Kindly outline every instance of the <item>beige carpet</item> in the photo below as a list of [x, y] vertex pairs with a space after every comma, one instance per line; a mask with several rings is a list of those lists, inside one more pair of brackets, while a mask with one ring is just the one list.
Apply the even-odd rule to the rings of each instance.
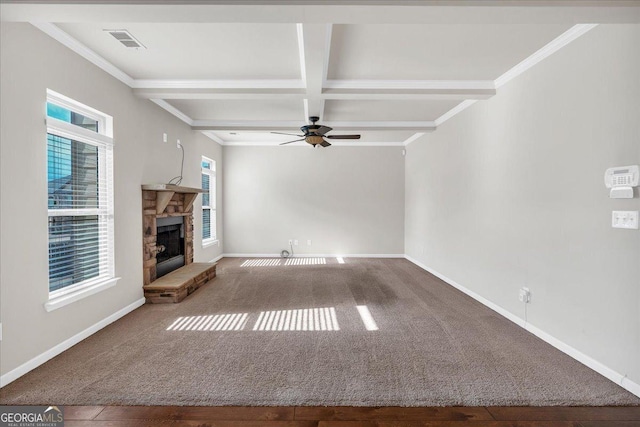
[[639, 405], [640, 400], [626, 391], [405, 260], [346, 259], [344, 265], [330, 258], [304, 261], [289, 260], [289, 266], [278, 260], [223, 259], [219, 265], [219, 277], [176, 305], [146, 305], [70, 349], [49, 362], [0, 390], [1, 404], [254, 405], [285, 405], [426, 406], [453, 405], [487, 406], [500, 405]]

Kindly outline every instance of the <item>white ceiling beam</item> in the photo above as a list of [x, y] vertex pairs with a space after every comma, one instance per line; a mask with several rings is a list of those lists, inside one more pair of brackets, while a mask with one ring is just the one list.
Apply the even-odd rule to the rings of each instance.
[[244, 120], [240, 121], [236, 120], [194, 120], [192, 124], [192, 129], [203, 131], [209, 130], [214, 131], [225, 131], [248, 130], [279, 131], [277, 130], [293, 130], [298, 132], [300, 127], [300, 121], [279, 121], [271, 120], [267, 121], [251, 120]]
[[[293, 99], [302, 100], [307, 99], [307, 94], [295, 92], [297, 91], [285, 92], [254, 90], [230, 91], [185, 90], [169, 89], [134, 89], [133, 93], [140, 98], [149, 99], [164, 99], [169, 100], [174, 99], [183, 100], [190, 99], [213, 100], [253, 100], [276, 99]], [[444, 100], [488, 99], [495, 95], [496, 91], [476, 92], [465, 91], [455, 92], [450, 91], [439, 93], [425, 93], [405, 90], [407, 91], [391, 91], [366, 93], [359, 91], [352, 93], [345, 92], [333, 93], [324, 93], [319, 97], [323, 100]], [[308, 113], [304, 114], [303, 120], [308, 120]]]
[[167, 99], [165, 100], [178, 99], [229, 100], [238, 99], [242, 100], [279, 99], [294, 99], [301, 100], [306, 98], [306, 94], [300, 92], [300, 90], [283, 91], [275, 90], [263, 90], [259, 89], [251, 90], [222, 90], [188, 89], [133, 89], [134, 95], [146, 99]]
[[[367, 147], [394, 146], [404, 146], [405, 144], [401, 141], [390, 141], [386, 142], [382, 141], [366, 141], [342, 140], [332, 139], [331, 142], [332, 146]], [[281, 142], [273, 141], [263, 141], [259, 142], [253, 141], [227, 141], [220, 145], [229, 146], [280, 146]], [[281, 146], [285, 149], [288, 147], [296, 146], [309, 147], [308, 143], [304, 141], [300, 141]]]
[[352, 93], [347, 92], [329, 93], [323, 93], [322, 98], [326, 100], [457, 100], [476, 99], [474, 100], [488, 99], [496, 94], [496, 90], [476, 91], [439, 91], [427, 92], [406, 90], [394, 91], [355, 91]]
[[324, 99], [322, 98], [323, 84], [326, 78], [326, 74], [329, 52], [332, 24], [297, 24], [300, 61], [301, 65], [302, 79], [306, 86], [306, 92], [305, 115], [307, 119], [310, 116], [317, 116], [322, 119], [324, 112]]
[[327, 80], [324, 85], [324, 89], [349, 90], [490, 90], [495, 89], [495, 83], [491, 80]]
[[98, 4], [78, 4], [74, 2], [47, 2], [35, 3], [17, 2], [0, 4], [0, 13], [3, 21], [26, 22], [74, 22], [165, 23], [169, 22], [184, 23], [301, 23], [306, 24], [332, 22], [336, 24], [438, 24], [447, 25], [470, 24], [573, 24], [593, 22], [604, 23], [640, 23], [640, 8], [637, 1], [605, 1], [572, 0], [540, 1], [506, 1], [486, 0], [457, 1], [447, 5], [442, 1], [400, 1], [343, 2], [311, 4], [291, 4], [284, 1], [275, 8], [273, 3], [266, 5], [255, 2], [226, 2], [231, 4], [186, 4], [177, 1], [173, 4], [128, 4], [121, 2], [95, 2]]
[[[292, 130], [297, 132], [300, 126], [300, 122], [296, 121], [227, 121], [205, 120], [193, 120], [192, 125], [193, 130], [206, 131], [255, 130], [269, 131]], [[430, 132], [436, 129], [436, 124], [432, 121], [356, 121], [352, 122], [323, 122], [323, 124], [332, 127], [341, 131], [394, 130], [414, 130], [417, 132]]]
[[233, 80], [151, 80], [137, 79], [132, 82], [131, 87], [138, 89], [183, 89], [216, 90], [242, 90], [246, 89], [251, 90], [289, 90], [304, 89], [305, 85], [302, 80], [292, 79]]
[[[275, 98], [308, 99], [312, 105], [310, 112], [322, 118], [322, 102], [327, 99], [379, 99], [383, 100], [404, 99], [438, 99], [442, 100], [457, 99], [487, 99], [496, 94], [495, 81], [438, 81], [358, 80], [331, 80], [322, 84], [322, 90], [316, 83], [312, 88], [304, 89], [303, 80], [270, 80], [222, 81], [134, 80], [132, 84], [136, 95], [143, 98], [172, 99], [262, 99]], [[318, 113], [313, 112], [313, 103]]]

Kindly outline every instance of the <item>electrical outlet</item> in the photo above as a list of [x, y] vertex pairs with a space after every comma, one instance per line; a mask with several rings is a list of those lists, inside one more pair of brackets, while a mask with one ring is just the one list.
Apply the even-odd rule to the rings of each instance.
[[307, 245], [310, 246], [312, 245], [312, 240], [307, 240]]
[[638, 222], [639, 216], [639, 211], [612, 211], [612, 228], [635, 229], [639, 228]]
[[163, 133], [163, 142], [166, 143], [168, 142], [168, 138], [167, 133]]
[[293, 244], [293, 240], [291, 239], [290, 238], [288, 242], [289, 246], [292, 246]]
[[177, 148], [181, 148], [181, 142], [179, 138], [177, 141]]
[[530, 303], [531, 299], [531, 294], [530, 290], [526, 287], [522, 287], [519, 291], [519, 295], [518, 297], [519, 301], [520, 301], [526, 304], [526, 303]]
[[298, 239], [294, 240], [294, 246], [298, 246], [298, 240], [296, 240]]

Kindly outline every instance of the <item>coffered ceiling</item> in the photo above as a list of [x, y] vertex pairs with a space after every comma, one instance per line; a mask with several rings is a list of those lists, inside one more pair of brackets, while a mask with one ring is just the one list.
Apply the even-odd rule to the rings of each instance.
[[[436, 128], [472, 103], [493, 97], [502, 85], [593, 28], [597, 22], [640, 22], [639, 2], [502, 2], [498, 1], [454, 2], [447, 7], [438, 2], [286, 2], [193, 2], [184, 3], [147, 1], [124, 4], [100, 2], [79, 2], [92, 4], [2, 4], [2, 20], [30, 22], [131, 87], [136, 95], [151, 100], [221, 144], [272, 145], [291, 140], [286, 136], [269, 134], [273, 131], [296, 133], [312, 114], [321, 117], [320, 123], [334, 127], [332, 134], [360, 132], [363, 136], [359, 141], [332, 141], [339, 145], [403, 145]], [[106, 31], [126, 28], [145, 48], [127, 48]]]

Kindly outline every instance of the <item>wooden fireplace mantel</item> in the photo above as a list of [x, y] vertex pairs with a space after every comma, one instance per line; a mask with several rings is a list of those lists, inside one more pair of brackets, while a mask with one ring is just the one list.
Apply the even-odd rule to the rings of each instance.
[[162, 214], [174, 195], [174, 194], [179, 193], [184, 194], [184, 201], [183, 212], [189, 212], [198, 194], [207, 191], [199, 188], [186, 187], [170, 184], [147, 184], [142, 186], [142, 190], [157, 192], [156, 205], [156, 214]]

